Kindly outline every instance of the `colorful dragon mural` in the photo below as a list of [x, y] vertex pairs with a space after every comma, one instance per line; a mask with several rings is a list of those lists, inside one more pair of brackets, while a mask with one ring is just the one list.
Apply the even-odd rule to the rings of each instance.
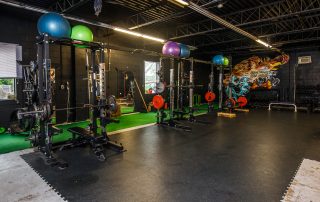
[[228, 96], [231, 90], [231, 93], [233, 98], [237, 100], [240, 97], [246, 96], [252, 89], [264, 88], [265, 89], [271, 89], [274, 87], [279, 85], [280, 79], [276, 77], [278, 68], [283, 65], [289, 62], [289, 57], [286, 53], [282, 55], [278, 56], [273, 59], [267, 58], [261, 58], [257, 56], [254, 56], [241, 62], [234, 67], [231, 74], [227, 76], [224, 80], [224, 85]]

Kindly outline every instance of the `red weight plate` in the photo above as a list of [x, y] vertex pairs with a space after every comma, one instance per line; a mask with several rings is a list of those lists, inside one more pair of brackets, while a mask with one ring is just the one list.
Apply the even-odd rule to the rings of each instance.
[[208, 91], [205, 95], [205, 99], [207, 102], [211, 102], [215, 100], [216, 96], [213, 92]]
[[246, 106], [248, 102], [246, 97], [242, 97], [244, 96], [240, 97], [239, 97], [237, 101], [240, 107], [242, 107]]
[[164, 106], [164, 102], [165, 102], [162, 96], [160, 95], [155, 95], [153, 98], [152, 102], [155, 109], [159, 110], [160, 109]]

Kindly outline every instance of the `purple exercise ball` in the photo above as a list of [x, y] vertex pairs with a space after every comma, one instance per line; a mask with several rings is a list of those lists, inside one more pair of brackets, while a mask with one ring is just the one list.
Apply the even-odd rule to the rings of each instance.
[[178, 43], [170, 41], [169, 41], [165, 43], [163, 47], [162, 52], [164, 55], [168, 55], [175, 56], [179, 57], [180, 55], [180, 47]]

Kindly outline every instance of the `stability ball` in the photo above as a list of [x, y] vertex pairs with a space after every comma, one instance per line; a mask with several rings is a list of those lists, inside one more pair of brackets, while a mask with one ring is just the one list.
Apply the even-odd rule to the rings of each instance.
[[224, 63], [224, 57], [221, 55], [217, 55], [213, 57], [212, 62], [216, 65], [223, 65]]
[[188, 46], [184, 44], [179, 44], [180, 48], [180, 57], [183, 58], [188, 58], [190, 55], [190, 50]]
[[64, 17], [57, 13], [52, 12], [44, 14], [40, 17], [37, 23], [37, 26], [39, 34], [41, 35], [45, 33], [46, 33], [50, 36], [56, 38], [70, 38], [71, 32], [71, 28], [69, 23]]
[[163, 47], [162, 52], [164, 55], [168, 55], [175, 56], [179, 57], [180, 55], [180, 47], [178, 43], [170, 41], [169, 41], [165, 43]]
[[86, 26], [82, 25], [77, 25], [72, 28], [71, 38], [74, 40], [78, 40], [82, 41], [91, 42], [93, 41], [93, 34], [91, 30]]
[[225, 66], [229, 66], [229, 59], [226, 57], [224, 57], [224, 61], [223, 65]]

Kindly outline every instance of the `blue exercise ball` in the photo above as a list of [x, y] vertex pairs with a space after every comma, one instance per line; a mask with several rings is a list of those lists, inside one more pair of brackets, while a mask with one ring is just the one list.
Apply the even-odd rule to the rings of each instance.
[[216, 65], [223, 65], [224, 63], [224, 57], [221, 55], [217, 55], [213, 57], [212, 62]]
[[71, 32], [71, 28], [69, 23], [64, 17], [57, 13], [52, 12], [42, 15], [39, 19], [37, 25], [38, 31], [40, 35], [46, 33], [50, 36], [56, 38], [70, 38]]
[[180, 48], [180, 57], [182, 58], [186, 58], [190, 57], [190, 50], [188, 46], [184, 44], [179, 44]]

